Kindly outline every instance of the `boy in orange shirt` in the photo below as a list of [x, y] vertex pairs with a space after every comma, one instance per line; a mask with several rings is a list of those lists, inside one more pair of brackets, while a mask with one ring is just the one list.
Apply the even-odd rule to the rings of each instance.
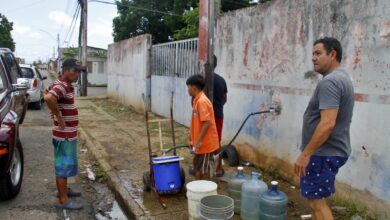
[[190, 128], [190, 144], [193, 148], [195, 155], [193, 162], [195, 173], [195, 178], [199, 180], [211, 180], [210, 172], [213, 170], [212, 168], [214, 152], [219, 149], [219, 143], [217, 130], [214, 115], [213, 105], [212, 104], [203, 91], [205, 84], [205, 80], [202, 75], [193, 75], [187, 79], [186, 84], [187, 85], [189, 94], [193, 100], [193, 104]]

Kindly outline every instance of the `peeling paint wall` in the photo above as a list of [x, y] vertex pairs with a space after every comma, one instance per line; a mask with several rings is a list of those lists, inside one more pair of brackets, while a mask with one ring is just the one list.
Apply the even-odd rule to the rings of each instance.
[[[276, 101], [280, 102], [282, 107], [281, 116], [265, 115], [249, 120], [237, 141], [242, 156], [261, 164], [272, 163], [292, 179], [291, 168], [300, 152], [302, 117], [311, 95], [320, 79], [312, 70], [311, 56], [313, 41], [322, 36], [333, 36], [341, 41], [344, 51], [343, 64], [353, 78], [356, 95], [356, 102], [351, 130], [352, 154], [347, 164], [341, 170], [337, 180], [351, 187], [351, 192], [358, 189], [390, 204], [390, 126], [390, 0], [328, 0], [296, 0], [292, 1], [277, 0], [264, 4], [228, 13], [219, 18], [215, 35], [215, 52], [218, 58], [218, 66], [216, 71], [226, 79], [228, 84], [228, 101], [225, 107], [224, 140], [229, 140], [234, 134], [247, 114], [260, 109]], [[251, 151], [259, 153], [256, 154], [247, 153]]]
[[177, 77], [165, 76], [152, 75], [151, 80], [151, 111], [161, 116], [170, 117], [170, 108], [171, 92], [174, 92], [174, 99], [173, 103], [174, 109], [173, 108], [174, 117], [175, 121], [179, 123], [184, 125], [189, 126], [191, 115], [191, 108], [192, 110], [191, 102], [191, 98], [188, 93], [186, 83], [186, 79]]
[[142, 35], [137, 37], [125, 40], [109, 45], [108, 50], [108, 85], [107, 92], [108, 96], [117, 99], [122, 103], [126, 105], [132, 105], [137, 111], [143, 111], [143, 107], [142, 94], [145, 94], [147, 98], [150, 97], [150, 61], [151, 39], [151, 35]]

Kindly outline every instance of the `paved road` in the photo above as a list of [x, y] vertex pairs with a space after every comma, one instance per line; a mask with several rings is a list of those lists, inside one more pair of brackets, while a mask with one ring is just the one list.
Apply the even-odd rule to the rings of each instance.
[[[43, 219], [47, 220], [54, 219], [64, 219], [63, 212], [57, 210], [53, 207], [57, 203], [55, 180], [53, 164], [53, 153], [51, 141], [51, 120], [49, 116], [48, 108], [45, 104], [42, 110], [28, 110], [24, 124], [20, 127], [20, 133], [21, 141], [23, 146], [25, 159], [24, 176], [21, 193], [16, 198], [10, 201], [0, 202], [0, 219], [5, 220], [26, 220], [31, 219], [38, 220]], [[82, 182], [87, 182], [79, 176], [70, 180], [72, 186], [82, 190], [84, 195], [80, 200], [85, 206], [82, 211], [76, 211], [68, 212], [70, 215], [70, 219], [95, 219], [93, 204], [94, 196], [87, 192], [88, 186], [83, 185]], [[49, 79], [46, 82], [47, 86], [52, 81]]]

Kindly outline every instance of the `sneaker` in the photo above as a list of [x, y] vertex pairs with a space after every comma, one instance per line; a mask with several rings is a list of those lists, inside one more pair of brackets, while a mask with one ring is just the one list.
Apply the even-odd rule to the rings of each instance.
[[62, 204], [57, 204], [54, 206], [58, 209], [76, 210], [79, 210], [83, 208], [83, 205], [79, 202], [74, 200], [68, 199], [68, 201], [66, 203]]
[[[81, 191], [76, 190], [69, 188], [68, 189], [67, 196], [70, 197], [80, 197], [81, 195]], [[57, 192], [57, 197], [59, 197], [58, 193]]]

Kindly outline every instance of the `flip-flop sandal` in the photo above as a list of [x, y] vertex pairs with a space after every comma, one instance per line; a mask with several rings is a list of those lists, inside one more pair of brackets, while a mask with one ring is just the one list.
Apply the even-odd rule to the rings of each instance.
[[83, 205], [79, 202], [74, 200], [68, 199], [68, 201], [66, 203], [62, 204], [57, 204], [54, 206], [58, 209], [76, 210], [79, 210], [83, 208]]
[[[70, 197], [79, 197], [81, 196], [81, 192], [70, 188], [68, 188], [67, 196]], [[57, 196], [58, 198], [58, 194], [57, 192]]]

